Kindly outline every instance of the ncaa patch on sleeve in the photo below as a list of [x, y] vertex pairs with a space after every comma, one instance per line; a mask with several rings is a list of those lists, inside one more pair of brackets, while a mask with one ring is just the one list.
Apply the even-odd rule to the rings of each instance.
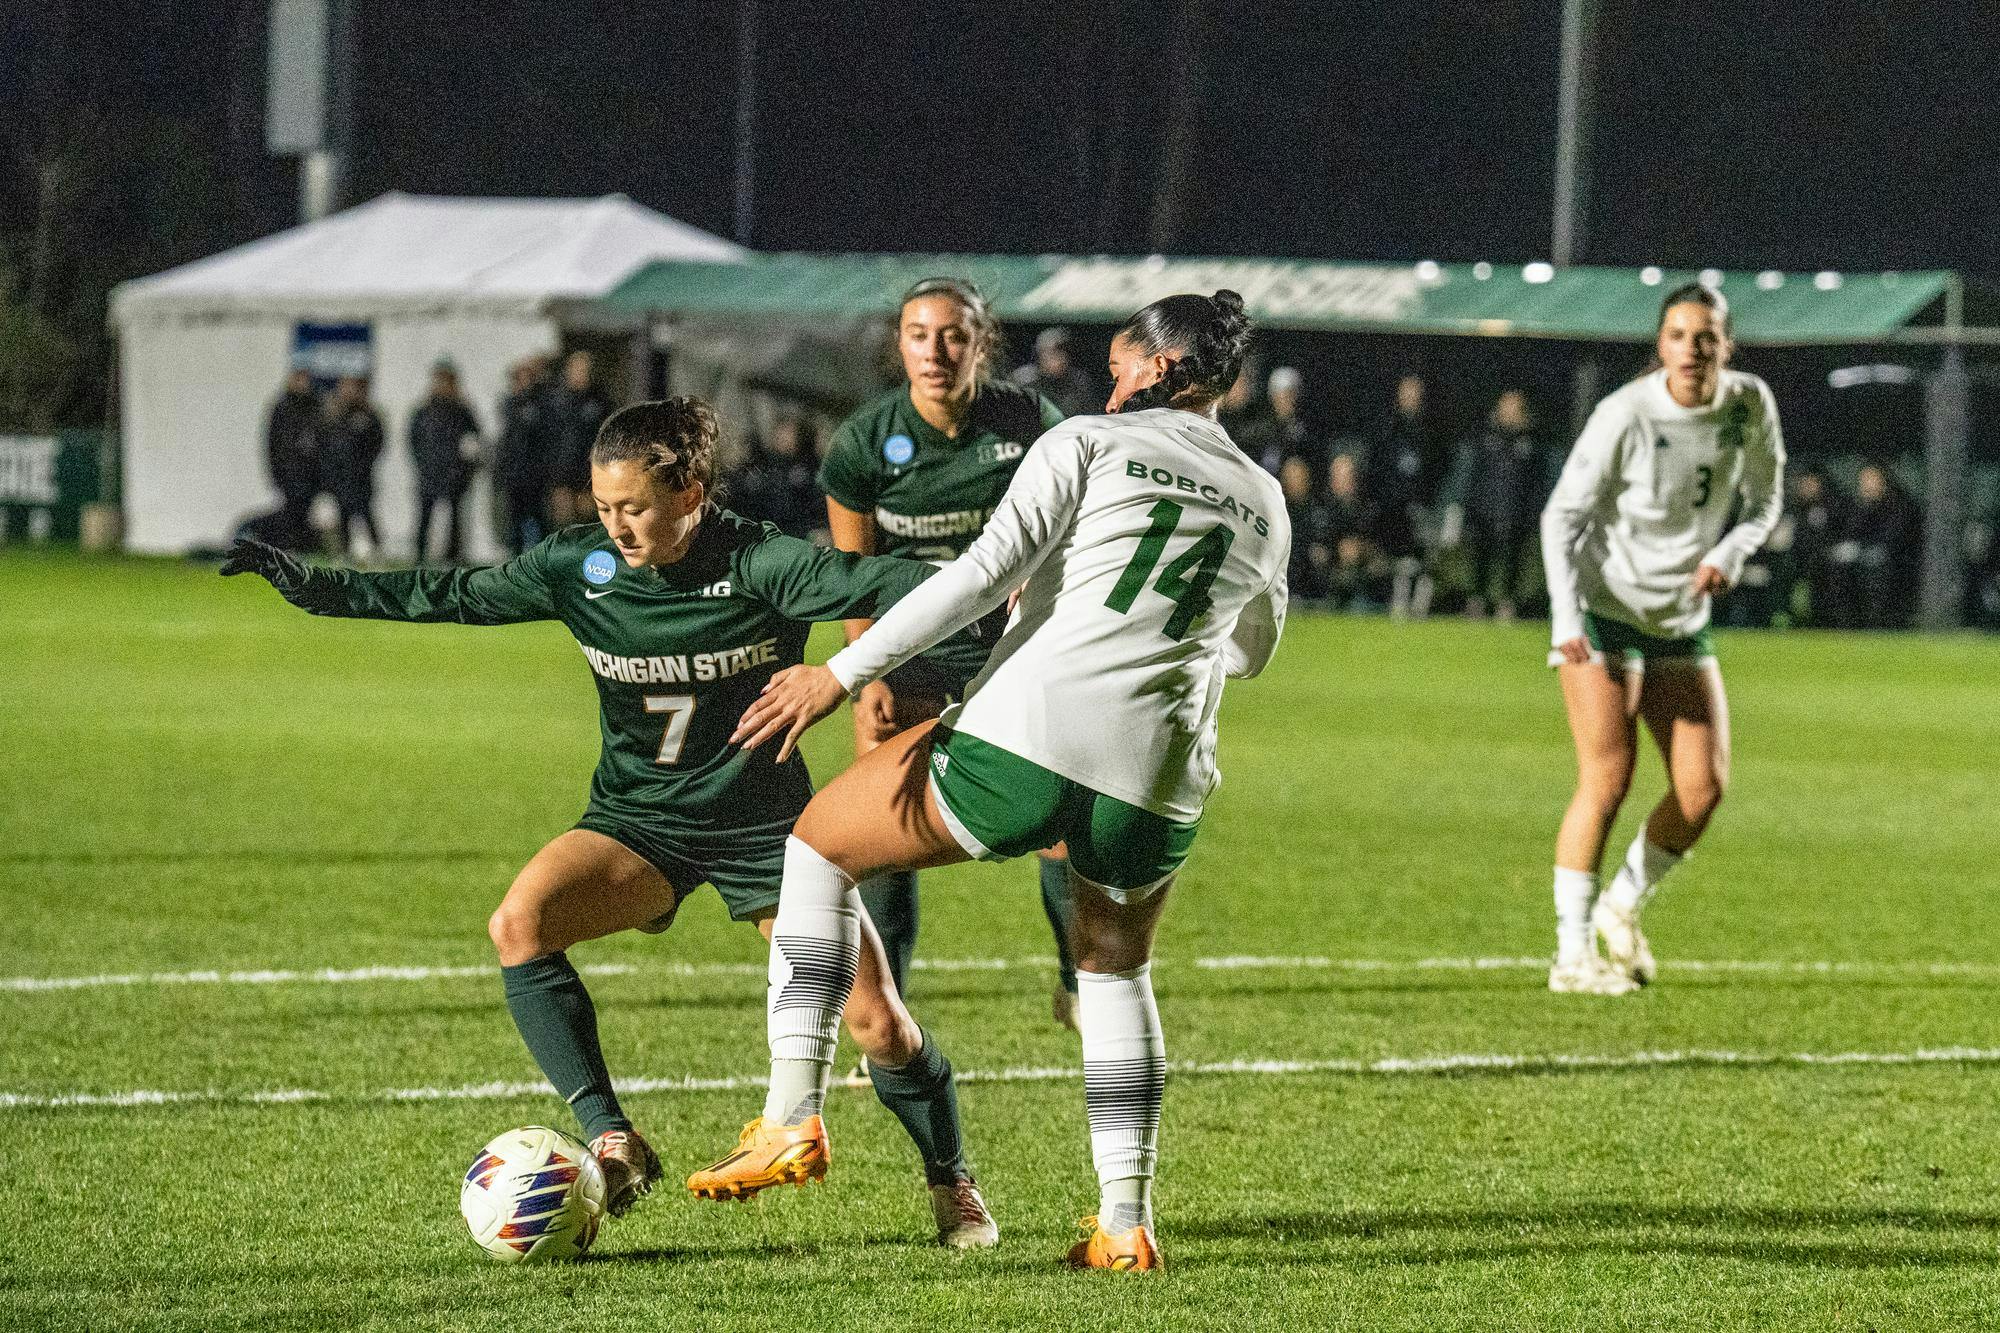
[[914, 456], [915, 446], [913, 439], [908, 434], [898, 433], [885, 439], [882, 450], [885, 461], [898, 466], [909, 463]]
[[600, 550], [591, 552], [584, 560], [582, 566], [583, 575], [586, 581], [593, 585], [602, 585], [611, 581], [615, 573], [616, 566], [613, 556], [608, 552]]

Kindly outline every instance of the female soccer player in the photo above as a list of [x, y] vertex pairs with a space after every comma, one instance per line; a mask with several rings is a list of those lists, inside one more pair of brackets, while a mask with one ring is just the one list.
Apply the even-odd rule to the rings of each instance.
[[[1639, 926], [1639, 913], [1664, 876], [1690, 851], [1716, 809], [1727, 783], [1730, 751], [1727, 705], [1709, 629], [1711, 598], [1736, 582], [1748, 557], [1765, 542], [1781, 513], [1783, 448], [1775, 400], [1761, 378], [1726, 368], [1732, 350], [1727, 304], [1718, 291], [1691, 283], [1667, 295], [1656, 334], [1660, 368], [1611, 394], [1593, 412], [1542, 515], [1542, 545], [1552, 609], [1552, 651], [1578, 756], [1579, 780], [1558, 834], [1554, 875], [1558, 952], [1548, 980], [1553, 992], [1621, 995], [1653, 980], [1655, 961]], [[1598, 871], [1608, 834], [1630, 784], [1636, 758], [1636, 716], [1643, 718], [1665, 761], [1669, 785], [1607, 891], [1600, 896]], [[1742, 519], [1724, 530], [1739, 494]], [[1597, 951], [1593, 931], [1603, 937], [1608, 960]]]
[[[908, 382], [864, 404], [835, 431], [819, 474], [834, 545], [841, 550], [943, 563], [954, 559], [970, 545], [1001, 498], [1033, 439], [1062, 420], [1062, 410], [1041, 394], [992, 375], [1001, 350], [1000, 326], [974, 285], [955, 278], [930, 278], [911, 286], [899, 304], [898, 347]], [[857, 754], [864, 754], [906, 729], [939, 716], [982, 668], [1005, 622], [1004, 610], [951, 636], [862, 691], [854, 705]], [[903, 990], [919, 927], [917, 875], [904, 870], [871, 878], [861, 886], [862, 900], [881, 936], [898, 989]], [[1058, 854], [1041, 860], [1042, 897], [1057, 943], [1061, 983], [1052, 996], [1056, 1019], [1073, 1028], [1075, 979], [1069, 939], [1070, 902], [1066, 870]], [[851, 642], [873, 622], [856, 617], [845, 626]]]
[[825, 1173], [822, 1111], [837, 1023], [865, 943], [855, 882], [877, 872], [1017, 856], [1065, 839], [1075, 900], [1084, 1077], [1101, 1209], [1068, 1257], [1077, 1266], [1141, 1269], [1160, 1265], [1149, 1206], [1166, 1061], [1148, 973], [1152, 939], [1169, 887], [1188, 853], [1205, 800], [1215, 786], [1216, 714], [1225, 678], [1254, 676], [1272, 656], [1282, 627], [1290, 533], [1278, 483], [1235, 447], [1215, 420], [1216, 404], [1237, 376], [1251, 330], [1238, 295], [1168, 297], [1139, 311], [1112, 340], [1110, 415], [1074, 418], [1040, 437], [972, 547], [825, 666], [778, 673], [737, 730], [747, 747], [781, 736], [780, 756], [845, 697], [1022, 590], [1017, 613], [959, 709], [878, 746], [812, 800], [789, 842], [771, 960], [769, 1031], [773, 1074], [762, 1117], [748, 1125], [736, 1151], [688, 1181], [697, 1195], [732, 1196]]
[[[734, 917], [770, 935], [788, 832], [812, 793], [803, 761], [754, 755], [730, 743], [733, 723], [774, 671], [802, 661], [808, 622], [878, 612], [932, 572], [906, 562], [831, 553], [733, 515], [709, 502], [717, 427], [710, 408], [692, 398], [629, 406], [606, 420], [591, 451], [591, 481], [600, 524], [565, 528], [505, 565], [481, 569], [376, 573], [309, 567], [261, 543], [238, 543], [222, 573], [260, 573], [294, 604], [320, 615], [492, 625], [559, 619], [577, 640], [597, 682], [604, 745], [584, 815], [529, 860], [489, 921], [510, 1011], [539, 1067], [574, 1110], [606, 1171], [610, 1211], [620, 1215], [661, 1176], [659, 1160], [621, 1108], [601, 1053], [594, 1006], [565, 949], [625, 929], [665, 931], [687, 894], [713, 883]], [[963, 1157], [952, 1066], [905, 1010], [888, 972], [880, 942], [863, 926], [861, 979], [845, 1015], [882, 1099], [907, 1127], [923, 1156], [941, 1243], [957, 1247], [994, 1245], [998, 1235]]]

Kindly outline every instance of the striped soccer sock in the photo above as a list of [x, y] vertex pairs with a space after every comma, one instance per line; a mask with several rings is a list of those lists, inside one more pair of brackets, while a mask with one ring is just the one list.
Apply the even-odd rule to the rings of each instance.
[[1078, 971], [1078, 1020], [1081, 1036], [1088, 1117], [1094, 1162], [1100, 1185], [1099, 1225], [1113, 1233], [1151, 1223], [1151, 1187], [1156, 1167], [1158, 1131], [1166, 1068], [1163, 1034], [1150, 980], [1149, 963], [1119, 974]]
[[859, 898], [852, 879], [798, 838], [787, 838], [780, 906], [774, 923], [767, 994], [767, 1030], [773, 1070], [764, 1110], [765, 1119], [792, 1125], [821, 1111], [830, 1082], [840, 1017], [856, 978], [860, 951]]

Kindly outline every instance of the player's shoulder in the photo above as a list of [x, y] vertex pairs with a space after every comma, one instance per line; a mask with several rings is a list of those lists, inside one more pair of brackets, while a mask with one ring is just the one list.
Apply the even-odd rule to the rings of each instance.
[[907, 399], [907, 386], [899, 386], [884, 391], [864, 401], [845, 417], [835, 429], [830, 447], [866, 447], [879, 443], [879, 436], [896, 427]]
[[979, 389], [977, 407], [984, 424], [997, 433], [1025, 440], [1031, 440], [1042, 433], [1047, 400], [1033, 385], [1018, 383], [1010, 379], [993, 379]]
[[595, 550], [608, 550], [612, 544], [607, 531], [601, 522], [589, 522], [565, 526], [550, 533], [534, 550], [539, 551], [544, 559], [552, 562], [571, 555], [580, 560]]
[[1745, 403], [1754, 412], [1762, 412], [1775, 406], [1775, 397], [1768, 383], [1754, 373], [1733, 369], [1724, 369], [1721, 373], [1720, 396], [1725, 404]]

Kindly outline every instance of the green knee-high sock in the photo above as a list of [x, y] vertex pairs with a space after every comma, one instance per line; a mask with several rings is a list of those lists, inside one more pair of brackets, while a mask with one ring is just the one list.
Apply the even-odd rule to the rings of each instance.
[[561, 951], [501, 969], [508, 1008], [529, 1051], [554, 1088], [571, 1106], [589, 1140], [611, 1129], [632, 1129], [632, 1123], [622, 1112], [601, 1053], [594, 1005], [580, 976]]
[[1071, 935], [1075, 909], [1069, 878], [1069, 863], [1067, 859], [1038, 858], [1042, 902], [1053, 932], [1057, 951], [1061, 984], [1072, 996], [1077, 993], [1076, 963]]
[[904, 1066], [886, 1070], [871, 1060], [867, 1071], [879, 1100], [900, 1120], [915, 1143], [922, 1157], [928, 1185], [948, 1185], [971, 1174], [964, 1152], [955, 1081], [950, 1062], [925, 1031], [919, 1053]]
[[893, 872], [864, 879], [858, 886], [862, 902], [883, 944], [898, 993], [907, 994], [906, 978], [915, 947], [919, 924], [918, 879], [916, 872]]

